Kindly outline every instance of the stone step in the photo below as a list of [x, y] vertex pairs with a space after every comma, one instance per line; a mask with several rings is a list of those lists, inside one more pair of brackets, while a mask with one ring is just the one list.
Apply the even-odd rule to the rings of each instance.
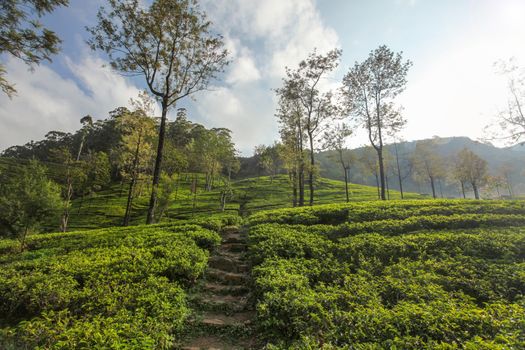
[[208, 312], [204, 313], [201, 320], [201, 324], [206, 326], [215, 328], [234, 327], [250, 326], [255, 316], [255, 313], [251, 311], [241, 312], [235, 313], [231, 315], [226, 315], [222, 313]]
[[216, 255], [209, 258], [209, 267], [228, 272], [239, 273], [244, 273], [249, 271], [249, 265], [240, 260], [241, 259], [226, 256]]
[[226, 226], [222, 228], [221, 233], [226, 234], [242, 233], [241, 232], [239, 228], [240, 227], [234, 226]]
[[243, 296], [208, 294], [201, 294], [195, 301], [199, 309], [209, 311], [221, 312], [225, 314], [231, 314], [237, 312], [246, 311], [248, 306], [248, 296]]
[[247, 261], [246, 256], [247, 252], [233, 252], [224, 248], [220, 247], [214, 252], [214, 256], [219, 256], [243, 261]]
[[208, 268], [205, 275], [208, 280], [220, 282], [221, 284], [230, 285], [243, 285], [249, 282], [249, 276], [245, 274], [228, 272], [212, 268]]
[[249, 288], [244, 285], [227, 285], [216, 283], [208, 282], [203, 285], [203, 290], [212, 293], [222, 295], [244, 296], [249, 292]]
[[238, 234], [229, 234], [222, 237], [222, 242], [225, 243], [246, 243], [246, 238], [244, 235]]
[[247, 244], [243, 243], [225, 243], [220, 246], [220, 250], [232, 252], [246, 252], [247, 250]]

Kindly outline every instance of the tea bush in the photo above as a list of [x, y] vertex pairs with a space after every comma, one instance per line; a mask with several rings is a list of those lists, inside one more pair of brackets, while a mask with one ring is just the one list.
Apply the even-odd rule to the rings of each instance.
[[[257, 302], [257, 325], [269, 342], [270, 349], [525, 349], [525, 202], [479, 201], [407, 201], [402, 202], [332, 205], [256, 213], [250, 220], [249, 253], [255, 266], [253, 272]], [[302, 216], [305, 222], [296, 219]]]
[[[89, 231], [36, 235], [29, 238], [26, 251], [20, 252], [18, 241], [0, 240], [0, 349], [88, 349], [117, 348], [121, 349], [170, 348], [183, 329], [184, 323], [189, 314], [186, 298], [186, 289], [192, 286], [206, 269], [209, 252], [221, 242], [217, 232], [205, 228], [195, 221], [188, 224], [168, 224], [104, 229]], [[228, 223], [227, 219], [213, 223], [214, 227], [221, 227]]]

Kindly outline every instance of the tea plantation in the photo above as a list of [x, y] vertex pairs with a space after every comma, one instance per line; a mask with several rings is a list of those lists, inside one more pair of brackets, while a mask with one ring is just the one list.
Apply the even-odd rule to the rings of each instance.
[[[231, 183], [231, 193], [225, 206], [225, 212], [237, 214], [241, 211], [244, 216], [262, 210], [290, 207], [292, 202], [289, 180], [286, 175], [279, 175], [272, 178], [264, 176], [239, 180]], [[121, 225], [126, 205], [126, 186], [115, 184], [109, 188], [102, 191], [92, 193], [84, 198], [78, 198], [73, 201], [69, 225], [69, 230], [82, 230]], [[182, 174], [177, 177], [176, 186], [170, 198], [171, 201], [163, 216], [163, 221], [184, 220], [216, 214], [221, 212], [220, 198], [225, 186], [224, 182], [218, 181], [210, 192], [204, 189], [204, 175], [200, 174], [196, 193], [191, 192], [193, 174]], [[345, 202], [344, 182], [322, 178], [318, 178], [316, 184], [316, 204], [339, 203]], [[142, 189], [133, 204], [131, 223], [137, 225], [144, 223], [149, 201], [149, 191], [146, 185], [142, 184]], [[349, 184], [350, 196], [350, 201], [368, 201], [377, 199], [377, 189], [369, 186], [354, 184]], [[59, 218], [50, 218], [44, 227], [49, 231], [58, 231]], [[389, 191], [391, 199], [399, 199], [401, 194], [397, 191]], [[422, 198], [419, 194], [412, 193], [405, 193], [405, 198]]]
[[525, 349], [525, 201], [405, 200], [384, 202], [374, 201], [333, 204], [255, 212], [243, 221], [239, 216], [224, 214], [147, 226], [120, 227], [30, 236], [23, 252], [17, 240], [0, 239], [0, 349], [356, 349]]
[[191, 312], [187, 300], [187, 291], [203, 275], [208, 263], [209, 252], [220, 243], [221, 239], [217, 232], [223, 225], [236, 223], [237, 218], [225, 216], [202, 221], [122, 228], [114, 228], [55, 234], [32, 235], [28, 240], [26, 249], [20, 253], [20, 243], [15, 240], [0, 240], [0, 349], [169, 349], [183, 332], [184, 325]]
[[375, 202], [319, 206], [311, 208], [275, 210], [255, 214], [249, 218], [249, 254], [254, 266], [252, 273], [256, 294], [258, 330], [267, 341], [269, 349], [525, 349], [525, 203], [514, 201], [426, 201]]

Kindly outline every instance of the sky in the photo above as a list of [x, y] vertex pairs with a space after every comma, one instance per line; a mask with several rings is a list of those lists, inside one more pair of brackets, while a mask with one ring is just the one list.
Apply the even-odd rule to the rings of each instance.
[[[342, 48], [343, 54], [339, 67], [322, 82], [325, 89], [337, 89], [345, 72], [357, 61], [363, 61], [373, 49], [384, 44], [413, 62], [405, 92], [396, 99], [408, 123], [398, 136], [408, 141], [436, 136], [466, 136], [476, 139], [482, 138], [485, 125], [490, 124], [499, 110], [505, 106], [507, 95], [505, 80], [497, 73], [493, 63], [514, 57], [518, 64], [525, 67], [525, 0], [215, 0], [200, 0], [201, 5], [212, 22], [215, 31], [222, 34], [232, 62], [223, 75], [211, 84], [209, 91], [200, 92], [178, 106], [187, 108], [190, 120], [212, 127], [226, 127], [231, 129], [238, 149], [244, 155], [250, 155], [255, 145], [272, 143], [279, 138], [275, 115], [276, 101], [274, 90], [280, 86], [286, 66], [293, 68], [313, 50], [324, 52], [334, 48]], [[119, 106], [128, 106], [130, 98], [136, 97], [145, 84], [139, 79], [130, 79], [108, 69], [106, 57], [89, 49], [84, 41], [89, 37], [84, 28], [95, 24], [97, 10], [104, 0], [71, 0], [69, 7], [57, 10], [43, 19], [45, 25], [56, 32], [63, 40], [61, 53], [54, 58], [52, 63], [44, 63], [32, 70], [19, 61], [7, 56], [0, 56], [7, 69], [9, 80], [17, 85], [18, 95], [12, 99], [0, 93], [0, 150], [13, 145], [39, 140], [50, 130], [73, 131], [80, 127], [80, 118], [88, 114], [98, 119], [107, 118], [108, 112]], [[349, 148], [366, 144], [365, 131], [358, 128], [348, 143]], [[173, 120], [177, 112], [171, 111], [168, 118]]]

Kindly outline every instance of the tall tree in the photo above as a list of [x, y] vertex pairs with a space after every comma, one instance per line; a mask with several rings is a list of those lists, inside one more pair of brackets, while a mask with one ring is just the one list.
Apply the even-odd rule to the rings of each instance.
[[386, 200], [385, 187], [385, 172], [383, 152], [386, 134], [395, 134], [404, 126], [406, 122], [401, 115], [400, 110], [394, 103], [395, 98], [405, 89], [407, 73], [412, 64], [410, 61], [403, 61], [401, 53], [395, 53], [385, 46], [381, 46], [371, 52], [369, 56], [364, 62], [355, 64], [343, 78], [343, 93], [345, 97], [347, 109], [367, 131], [370, 143], [377, 153], [379, 170], [380, 190], [381, 199]]
[[283, 88], [277, 89], [278, 95], [293, 101], [297, 101], [297, 106], [302, 116], [302, 122], [305, 133], [308, 139], [310, 164], [309, 165], [309, 187], [310, 193], [309, 204], [313, 206], [314, 198], [315, 149], [316, 142], [322, 134], [324, 126], [338, 114], [338, 108], [334, 101], [333, 95], [330, 91], [323, 93], [320, 88], [321, 79], [324, 78], [338, 66], [342, 50], [334, 49], [323, 55], [314, 51], [307, 59], [300, 62], [299, 66], [296, 70], [286, 69], [287, 76], [284, 80]]
[[480, 199], [479, 189], [482, 185], [486, 183], [487, 177], [487, 162], [465, 147], [464, 149], [459, 152], [457, 156], [458, 160], [458, 164], [460, 164], [460, 168], [459, 168], [462, 173], [461, 177], [469, 182], [472, 187], [476, 199]]
[[119, 151], [121, 168], [123, 177], [129, 179], [130, 183], [129, 185], [126, 209], [123, 221], [123, 226], [128, 226], [131, 215], [132, 204], [135, 196], [135, 187], [141, 176], [151, 168], [151, 161], [153, 153], [153, 144], [155, 133], [155, 121], [147, 113], [147, 109], [139, 108], [134, 111], [124, 114], [118, 120], [118, 127], [122, 133], [121, 145]]
[[336, 126], [325, 132], [324, 139], [324, 148], [330, 150], [336, 151], [336, 160], [341, 166], [344, 174], [346, 202], [349, 202], [349, 190], [348, 186], [349, 176], [349, 171], [354, 161], [354, 156], [345, 147], [346, 141], [352, 134], [352, 130], [344, 123], [334, 125]]
[[280, 156], [284, 162], [284, 167], [288, 172], [292, 189], [292, 198], [293, 206], [304, 206], [304, 180], [305, 165], [304, 142], [305, 137], [303, 116], [296, 100], [291, 100], [280, 94], [276, 116], [278, 119], [282, 146]]
[[153, 176], [151, 194], [146, 223], [154, 222], [154, 212], [157, 200], [157, 188], [159, 184], [166, 131], [166, 124], [168, 109], [175, 108], [177, 101], [206, 88], [211, 80], [221, 72], [227, 63], [227, 52], [224, 48], [222, 37], [213, 33], [205, 14], [199, 7], [196, 0], [154, 0], [149, 7], [145, 8], [140, 0], [108, 0], [110, 9], [108, 13], [103, 7], [98, 12], [98, 25], [87, 30], [93, 35], [89, 41], [92, 50], [100, 49], [108, 55], [112, 67], [126, 75], [143, 77], [151, 93], [160, 101], [162, 112], [160, 122], [157, 151]]
[[[39, 20], [42, 16], [53, 11], [55, 8], [68, 5], [69, 0], [2, 0], [0, 3], [0, 55], [7, 54], [21, 60], [31, 67], [43, 61], [51, 61], [51, 56], [58, 53], [61, 41], [57, 35], [52, 31], [42, 26]], [[0, 64], [0, 89], [11, 98], [17, 92], [14, 86], [5, 78], [6, 70], [3, 64]]]
[[446, 171], [445, 166], [444, 159], [434, 151], [433, 140], [417, 141], [413, 156], [415, 175], [416, 179], [424, 180], [428, 180], [431, 187], [433, 199], [437, 198], [436, 190], [437, 180], [445, 176]]

